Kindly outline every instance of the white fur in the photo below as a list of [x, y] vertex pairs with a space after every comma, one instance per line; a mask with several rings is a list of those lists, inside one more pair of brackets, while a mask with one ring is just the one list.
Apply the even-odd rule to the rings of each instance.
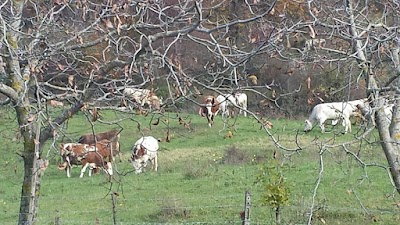
[[236, 101], [236, 105], [238, 105], [240, 110], [239, 113], [240, 114], [242, 114], [242, 112], [244, 116], [247, 117], [247, 101], [248, 99], [246, 94], [244, 93], [236, 93], [235, 96]]
[[[91, 176], [93, 171], [93, 169], [97, 168], [96, 163], [86, 163], [84, 167], [81, 169], [80, 178], [82, 178], [83, 177], [85, 172], [87, 168], [88, 166], [89, 168], [89, 174], [87, 175]], [[113, 174], [112, 166], [111, 162], [106, 162], [106, 165], [103, 167], [105, 168], [101, 167], [108, 175], [112, 176]]]
[[130, 88], [129, 89], [128, 87], [123, 90], [124, 97], [125, 96], [132, 98], [143, 107], [146, 102], [146, 101], [150, 95], [150, 90], [146, 89]]
[[141, 157], [135, 160], [134, 160], [132, 156], [132, 164], [137, 174], [142, 172], [142, 169], [146, 167], [149, 160], [152, 164], [152, 167], [156, 172], [158, 168], [158, 162], [157, 158], [159, 146], [158, 140], [151, 136], [145, 136], [136, 141], [134, 145], [132, 154], [135, 154], [137, 150], [139, 150], [142, 146], [145, 150], [145, 154]]
[[309, 117], [305, 122], [305, 126], [304, 131], [310, 131], [313, 127], [313, 123], [317, 122], [322, 132], [325, 132], [324, 124], [326, 120], [333, 120], [331, 124], [337, 124], [338, 120], [343, 119], [342, 125], [346, 128], [345, 129], [344, 133], [351, 132], [351, 127], [350, 116], [356, 115], [356, 108], [357, 104], [365, 105], [365, 100], [364, 99], [360, 100], [356, 100], [347, 102], [342, 102], [322, 103], [315, 106], [312, 111]]
[[229, 94], [222, 94], [224, 95], [219, 95], [217, 98], [218, 103], [219, 101], [219, 106], [221, 113], [221, 115], [224, 119], [225, 118], [230, 116], [230, 111], [229, 111], [232, 107], [236, 106], [236, 99], [233, 95]]

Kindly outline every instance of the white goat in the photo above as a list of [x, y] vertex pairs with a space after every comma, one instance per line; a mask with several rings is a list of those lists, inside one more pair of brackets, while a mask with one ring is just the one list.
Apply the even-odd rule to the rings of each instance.
[[306, 132], [310, 131], [313, 127], [313, 123], [316, 122], [318, 123], [320, 128], [321, 128], [321, 132], [325, 132], [324, 124], [326, 120], [333, 120], [332, 123], [334, 125], [341, 119], [343, 120], [342, 124], [345, 128], [344, 133], [351, 132], [351, 127], [350, 116], [353, 116], [357, 114], [357, 105], [364, 105], [366, 101], [364, 98], [360, 100], [356, 100], [347, 102], [342, 102], [322, 103], [315, 106], [312, 111], [309, 117], [305, 122], [305, 126], [304, 131]]
[[247, 101], [248, 99], [246, 94], [244, 93], [236, 93], [235, 96], [236, 102], [236, 106], [237, 104], [240, 108], [239, 114], [243, 113], [244, 116], [247, 117]]
[[232, 110], [236, 105], [236, 98], [231, 94], [222, 94], [217, 97], [217, 101], [219, 102], [219, 107], [223, 118], [226, 118], [230, 116], [230, 110]]

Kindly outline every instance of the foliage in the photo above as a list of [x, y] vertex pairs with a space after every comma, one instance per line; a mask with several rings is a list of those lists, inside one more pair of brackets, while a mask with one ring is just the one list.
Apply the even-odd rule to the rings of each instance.
[[265, 162], [261, 169], [260, 173], [257, 178], [257, 182], [261, 183], [264, 189], [264, 193], [262, 199], [262, 204], [268, 205], [275, 209], [283, 206], [288, 204], [290, 195], [289, 186], [285, 178], [282, 173], [282, 168], [278, 165], [276, 160], [272, 160]]

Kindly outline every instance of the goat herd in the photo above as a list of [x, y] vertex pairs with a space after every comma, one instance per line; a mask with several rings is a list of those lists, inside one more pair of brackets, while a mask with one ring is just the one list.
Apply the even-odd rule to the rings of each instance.
[[[62, 170], [66, 170], [67, 177], [70, 177], [71, 173], [71, 169], [73, 165], [82, 165], [80, 176], [82, 178], [87, 168], [89, 168], [89, 177], [93, 172], [97, 173], [102, 168], [109, 176], [113, 175], [112, 162], [114, 161], [114, 157], [118, 155], [121, 161], [119, 138], [120, 140], [120, 131], [116, 130], [111, 130], [106, 132], [95, 134], [85, 134], [80, 137], [77, 143], [65, 143], [60, 145], [60, 154], [63, 162], [58, 165], [58, 169]], [[151, 136], [145, 136], [136, 141], [132, 150], [132, 155], [130, 161], [134, 168], [136, 173], [141, 173], [142, 169], [146, 167], [148, 162], [150, 161], [155, 171], [157, 171], [158, 164], [157, 163], [157, 152], [159, 148], [158, 140]]]
[[[68, 178], [71, 174], [71, 169], [73, 165], [82, 165], [80, 177], [83, 177], [87, 168], [89, 168], [89, 177], [93, 172], [97, 173], [102, 168], [108, 175], [113, 175], [112, 164], [114, 157], [118, 155], [121, 162], [120, 147], [119, 141], [120, 137], [120, 131], [115, 130], [111, 130], [106, 132], [95, 134], [86, 134], [81, 136], [77, 143], [65, 143], [60, 145], [60, 154], [63, 162], [58, 165], [59, 170], [65, 170]], [[351, 132], [351, 127], [350, 116], [357, 116], [363, 118], [364, 120], [371, 119], [374, 110], [369, 106], [368, 99], [362, 99], [345, 102], [340, 102], [322, 103], [315, 106], [305, 123], [304, 131], [308, 133], [313, 127], [316, 122], [324, 133], [325, 131], [324, 125], [327, 120], [332, 120], [332, 125], [336, 125], [341, 120], [344, 127], [344, 133]], [[243, 113], [246, 118], [247, 114], [247, 95], [244, 93], [223, 94], [217, 97], [213, 96], [205, 96], [199, 111], [199, 115], [207, 118], [209, 127], [211, 127], [219, 111], [221, 111], [222, 118], [226, 118], [235, 114], [235, 109], [239, 109], [239, 114]], [[130, 160], [136, 173], [141, 173], [149, 161], [153, 168], [156, 172], [158, 167], [157, 157], [159, 146], [158, 140], [151, 136], [145, 136], [136, 141], [132, 149], [132, 154]], [[392, 112], [393, 104], [386, 104], [384, 110], [390, 123]], [[138, 99], [142, 101], [143, 97]]]

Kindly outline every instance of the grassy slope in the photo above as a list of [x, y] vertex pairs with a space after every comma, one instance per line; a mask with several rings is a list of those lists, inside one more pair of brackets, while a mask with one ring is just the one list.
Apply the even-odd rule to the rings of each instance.
[[[187, 121], [191, 120], [191, 131], [179, 124], [175, 114], [171, 114], [169, 119], [162, 118], [157, 126], [148, 126], [155, 122], [157, 118], [137, 116], [121, 120], [119, 124], [123, 129], [121, 136], [121, 144], [123, 152], [123, 161], [116, 165], [119, 173], [111, 185], [103, 175], [79, 178], [79, 167], [72, 170], [72, 177], [67, 179], [64, 171], [57, 171], [57, 150], [49, 144], [45, 149], [45, 155], [49, 155], [52, 163], [43, 177], [38, 224], [53, 224], [57, 216], [63, 224], [94, 224], [97, 218], [103, 225], [112, 223], [110, 190], [120, 193], [117, 199], [117, 221], [132, 224], [168, 222], [236, 223], [240, 225], [239, 212], [243, 210], [245, 190], [249, 190], [252, 195], [252, 205], [251, 218], [253, 224], [272, 224], [274, 215], [269, 207], [261, 205], [262, 186], [254, 183], [262, 165], [272, 158], [274, 150], [278, 151], [277, 157], [283, 162], [282, 171], [290, 187], [289, 205], [283, 208], [282, 217], [285, 224], [305, 223], [319, 169], [319, 149], [315, 143], [332, 138], [334, 133], [320, 135], [318, 128], [307, 134], [299, 133], [299, 142], [308, 148], [289, 157], [289, 152], [278, 150], [253, 119], [240, 117], [236, 123], [233, 139], [225, 138], [226, 130], [222, 130], [223, 124], [219, 117], [213, 127], [208, 129], [205, 118], [200, 118], [196, 115], [181, 115]], [[399, 202], [399, 196], [394, 193], [386, 171], [376, 167], [361, 168], [358, 163], [341, 149], [332, 149], [323, 153], [324, 171], [316, 199], [316, 203], [320, 209], [315, 212], [314, 224], [351, 224], [373, 223], [384, 224], [396, 224], [400, 217], [395, 203]], [[21, 161], [15, 153], [22, 147], [20, 142], [12, 141], [16, 131], [15, 122], [10, 121], [13, 115], [2, 114], [0, 129], [0, 153], [3, 157], [0, 163], [0, 221], [4, 224], [15, 224], [18, 217], [19, 197], [23, 169]], [[164, 139], [169, 125], [172, 142], [162, 142], [159, 157], [159, 172], [148, 171], [139, 175], [134, 174], [128, 162], [132, 145], [142, 134]], [[303, 126], [302, 121], [273, 120], [274, 128], [271, 130], [284, 146], [294, 146], [294, 137]], [[60, 133], [60, 139], [54, 144], [76, 140], [81, 134], [91, 132], [90, 123], [84, 115], [76, 115], [69, 121], [67, 133]], [[379, 146], [362, 146], [361, 157], [367, 162], [385, 163], [384, 158]], [[228, 163], [232, 156], [226, 155], [227, 149], [236, 148], [233, 158], [243, 157], [243, 161]], [[115, 126], [107, 125], [95, 122], [95, 131], [103, 131]], [[122, 119], [121, 115], [103, 112], [104, 119]], [[351, 134], [344, 136], [338, 136], [336, 141], [351, 139]], [[362, 209], [359, 201], [369, 210], [367, 215]], [[360, 146], [351, 146], [355, 151]]]

